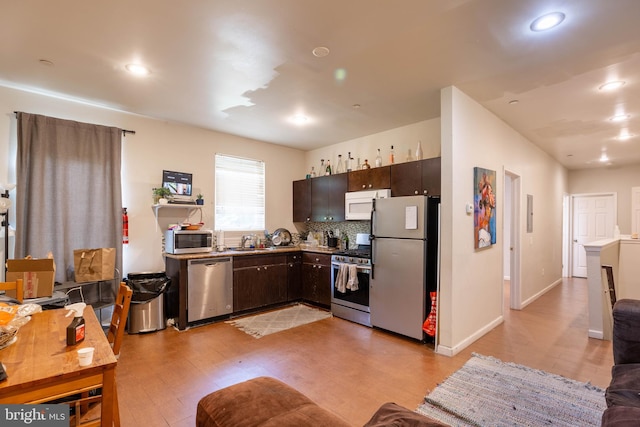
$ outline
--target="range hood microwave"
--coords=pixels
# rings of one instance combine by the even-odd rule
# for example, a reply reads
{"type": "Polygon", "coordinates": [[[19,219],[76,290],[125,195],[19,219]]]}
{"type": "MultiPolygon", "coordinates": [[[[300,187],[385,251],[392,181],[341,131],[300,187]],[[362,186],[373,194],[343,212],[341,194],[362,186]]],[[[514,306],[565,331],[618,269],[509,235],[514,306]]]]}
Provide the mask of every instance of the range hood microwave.
{"type": "Polygon", "coordinates": [[[380,189],[378,190],[352,192],[345,193],[345,220],[371,220],[372,203],[373,199],[391,198],[391,189],[380,189]]]}

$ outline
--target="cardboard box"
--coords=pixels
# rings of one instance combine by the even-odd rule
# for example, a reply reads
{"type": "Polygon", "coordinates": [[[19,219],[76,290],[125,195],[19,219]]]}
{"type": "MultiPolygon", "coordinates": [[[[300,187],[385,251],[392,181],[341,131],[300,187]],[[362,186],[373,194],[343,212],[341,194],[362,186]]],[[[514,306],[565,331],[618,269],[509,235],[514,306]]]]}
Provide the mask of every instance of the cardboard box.
{"type": "MultiPolygon", "coordinates": [[[[24,299],[46,297],[52,296],[53,292],[55,277],[55,263],[53,259],[44,258],[46,259],[11,259],[7,260],[7,270],[6,277],[7,281],[14,281],[17,279],[23,279],[24,295],[24,299]]],[[[15,297],[15,292],[11,291],[7,291],[7,295],[15,297]]]]}

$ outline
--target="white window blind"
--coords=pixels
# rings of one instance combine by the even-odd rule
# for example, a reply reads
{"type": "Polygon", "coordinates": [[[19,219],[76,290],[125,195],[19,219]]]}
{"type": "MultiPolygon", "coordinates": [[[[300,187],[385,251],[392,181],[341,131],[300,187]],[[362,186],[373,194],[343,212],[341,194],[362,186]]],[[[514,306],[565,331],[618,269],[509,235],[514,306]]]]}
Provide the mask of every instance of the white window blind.
{"type": "Polygon", "coordinates": [[[230,231],[264,230],[265,226],[265,166],[263,161],[248,159],[219,154],[215,155],[215,229],[230,231]]]}

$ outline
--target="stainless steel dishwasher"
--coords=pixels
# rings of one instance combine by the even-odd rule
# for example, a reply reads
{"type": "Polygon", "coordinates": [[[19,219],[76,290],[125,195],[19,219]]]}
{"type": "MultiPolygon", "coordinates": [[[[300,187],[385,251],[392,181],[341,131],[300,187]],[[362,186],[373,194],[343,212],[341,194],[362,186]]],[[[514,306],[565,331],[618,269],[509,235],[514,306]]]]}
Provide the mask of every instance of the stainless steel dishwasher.
{"type": "Polygon", "coordinates": [[[233,273],[231,256],[223,258],[216,258],[196,259],[188,261],[187,313],[187,322],[193,322],[231,313],[233,309],[233,273]]]}

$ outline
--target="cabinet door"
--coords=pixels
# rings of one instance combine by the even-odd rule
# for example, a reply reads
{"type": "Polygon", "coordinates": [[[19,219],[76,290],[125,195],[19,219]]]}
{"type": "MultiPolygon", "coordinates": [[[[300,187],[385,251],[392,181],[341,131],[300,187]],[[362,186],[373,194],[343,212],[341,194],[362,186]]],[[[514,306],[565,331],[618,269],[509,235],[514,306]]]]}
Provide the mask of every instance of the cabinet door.
{"type": "Polygon", "coordinates": [[[307,222],[311,220],[311,179],[306,179],[293,182],[293,222],[307,222]]]}
{"type": "Polygon", "coordinates": [[[355,191],[371,190],[376,189],[390,188],[390,166],[384,166],[376,168],[356,171],[353,171],[348,174],[348,191],[352,192],[355,191]]]}
{"type": "Polygon", "coordinates": [[[287,299],[289,302],[298,300],[302,298],[302,254],[295,254],[293,255],[288,255],[287,260],[287,299]]]}
{"type": "Polygon", "coordinates": [[[345,210],[344,203],[344,195],[347,191],[348,187],[348,182],[347,173],[321,177],[311,179],[311,206],[312,210],[311,217],[313,222],[344,221],[345,210]]]}
{"type": "Polygon", "coordinates": [[[285,264],[280,264],[276,265],[266,265],[235,269],[234,272],[234,311],[242,311],[261,307],[272,304],[285,302],[287,298],[287,268],[285,264]]]}
{"type": "Polygon", "coordinates": [[[406,196],[422,194],[422,184],[421,161],[410,162],[395,164],[390,166],[391,193],[392,197],[402,196],[406,196]]]}
{"type": "Polygon", "coordinates": [[[257,295],[256,288],[262,287],[259,282],[260,278],[258,272],[257,267],[247,267],[249,268],[234,269],[233,276],[234,287],[233,291],[234,311],[241,311],[259,307],[256,295],[257,295]]]}
{"type": "Polygon", "coordinates": [[[311,179],[311,217],[313,222],[321,222],[328,221],[329,211],[329,195],[331,191],[331,176],[325,176],[311,179]]]}
{"type": "Polygon", "coordinates": [[[423,195],[441,195],[441,157],[422,160],[421,164],[422,185],[423,195]]]}
{"type": "Polygon", "coordinates": [[[261,307],[262,306],[279,303],[286,302],[287,298],[287,268],[286,264],[280,264],[276,265],[273,265],[258,267],[261,278],[260,282],[262,286],[259,290],[262,294],[258,296],[258,301],[261,307]]]}
{"type": "Polygon", "coordinates": [[[330,190],[328,196],[329,197],[328,204],[329,209],[328,214],[329,221],[345,221],[345,194],[348,189],[348,177],[346,173],[345,174],[341,174],[330,176],[330,190]]]}
{"type": "Polygon", "coordinates": [[[330,255],[311,253],[303,253],[303,262],[302,266],[303,282],[303,299],[328,307],[331,303],[331,270],[330,263],[331,257],[330,255]]]}
{"type": "Polygon", "coordinates": [[[331,275],[330,266],[322,265],[318,265],[317,268],[318,279],[316,292],[317,298],[317,302],[325,306],[330,306],[331,302],[331,275]]]}

